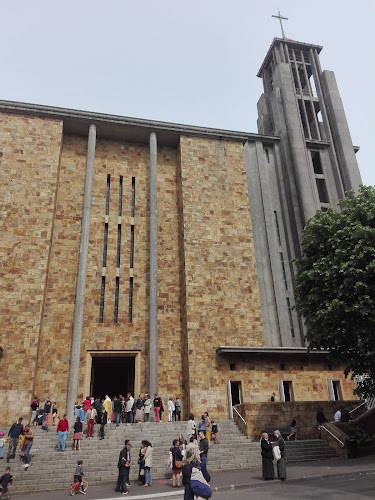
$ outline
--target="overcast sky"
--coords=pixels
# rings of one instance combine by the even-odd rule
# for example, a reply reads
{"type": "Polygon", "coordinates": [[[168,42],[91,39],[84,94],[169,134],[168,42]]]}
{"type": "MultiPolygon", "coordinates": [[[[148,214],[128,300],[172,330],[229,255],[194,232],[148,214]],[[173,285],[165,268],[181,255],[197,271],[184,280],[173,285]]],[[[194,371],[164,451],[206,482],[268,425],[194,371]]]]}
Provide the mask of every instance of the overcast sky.
{"type": "Polygon", "coordinates": [[[172,122],[251,132],[256,132],[256,103],[262,91],[261,81],[256,74],[274,37],[281,36],[279,21],[271,17],[280,6],[281,14],[290,19],[284,23],[286,36],[295,40],[322,45],[321,60],[322,68],[335,71],[354,144],[362,147],[357,156],[364,184],[375,185],[374,148],[374,119],[375,59],[374,40],[375,0],[316,0],[309,2],[290,0],[132,0],[0,0],[0,75],[0,99],[27,102],[172,122]]]}

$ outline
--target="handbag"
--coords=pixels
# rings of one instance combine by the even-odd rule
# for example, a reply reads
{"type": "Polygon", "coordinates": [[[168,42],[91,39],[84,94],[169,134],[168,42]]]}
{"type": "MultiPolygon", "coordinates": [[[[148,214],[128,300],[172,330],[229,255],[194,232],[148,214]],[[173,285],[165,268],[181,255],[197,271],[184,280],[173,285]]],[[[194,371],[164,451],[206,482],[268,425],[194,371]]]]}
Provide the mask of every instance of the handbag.
{"type": "Polygon", "coordinates": [[[201,470],[200,466],[193,466],[191,470],[191,476],[190,481],[191,485],[191,489],[196,497],[203,497],[204,499],[211,498],[212,494],[211,488],[205,479],[201,470]]]}
{"type": "Polygon", "coordinates": [[[182,468],[183,463],[181,462],[183,461],[175,460],[175,467],[178,469],[182,468]]]}
{"type": "Polygon", "coordinates": [[[276,445],[275,447],[274,445],[272,452],[273,450],[273,456],[276,461],[279,461],[281,458],[281,453],[280,449],[278,445],[276,445]]]}

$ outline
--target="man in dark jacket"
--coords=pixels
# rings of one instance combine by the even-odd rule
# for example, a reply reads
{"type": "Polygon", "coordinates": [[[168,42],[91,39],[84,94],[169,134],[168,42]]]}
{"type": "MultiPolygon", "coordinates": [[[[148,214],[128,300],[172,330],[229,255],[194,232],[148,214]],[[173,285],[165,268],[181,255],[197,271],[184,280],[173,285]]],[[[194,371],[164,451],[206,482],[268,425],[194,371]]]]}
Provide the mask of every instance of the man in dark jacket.
{"type": "Polygon", "coordinates": [[[119,425],[122,409],[122,400],[115,397],[113,399],[114,412],[116,415],[116,426],[120,426],[119,425]]]}
{"type": "Polygon", "coordinates": [[[199,434],[200,439],[199,444],[199,449],[201,461],[202,463],[206,464],[207,460],[207,457],[209,446],[207,438],[205,437],[205,433],[202,431],[200,431],[199,434]]]}
{"type": "Polygon", "coordinates": [[[17,422],[18,423],[13,423],[8,433],[9,440],[9,444],[7,456],[7,463],[9,463],[10,459],[10,458],[14,459],[19,439],[19,437],[23,432],[22,418],[19,418],[17,422]]]}
{"type": "Polygon", "coordinates": [[[127,439],[124,447],[121,451],[119,455],[118,465],[117,466],[119,471],[115,491],[118,492],[122,491],[124,495],[128,493],[127,486],[130,486],[129,480],[130,466],[131,457],[130,456],[131,445],[129,440],[127,439]]]}

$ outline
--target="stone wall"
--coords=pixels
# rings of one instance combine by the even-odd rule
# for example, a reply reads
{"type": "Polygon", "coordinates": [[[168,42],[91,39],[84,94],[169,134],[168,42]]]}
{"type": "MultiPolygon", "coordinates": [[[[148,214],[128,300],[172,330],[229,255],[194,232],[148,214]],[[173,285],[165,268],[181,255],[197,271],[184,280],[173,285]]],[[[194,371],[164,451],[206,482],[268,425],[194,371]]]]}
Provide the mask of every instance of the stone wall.
{"type": "Polygon", "coordinates": [[[57,186],[59,179],[59,160],[62,135],[62,122],[53,120],[0,113],[0,237],[1,241],[0,286],[0,344],[5,351],[1,360],[0,395],[2,403],[0,407],[0,421],[4,423],[12,421],[20,416],[28,413],[34,386],[39,337],[41,329],[51,246],[51,236],[53,229],[57,186]]]}
{"type": "Polygon", "coordinates": [[[257,278],[242,143],[186,137],[181,137],[180,143],[181,171],[181,204],[183,211],[180,230],[183,240],[182,248],[186,297],[185,309],[186,319],[186,351],[189,361],[190,410],[197,415],[206,410],[213,412],[216,418],[228,418],[227,383],[231,376],[228,361],[216,355],[216,348],[221,345],[246,346],[264,346],[264,340],[257,278]]]}
{"type": "MultiPolygon", "coordinates": [[[[90,384],[91,353],[112,351],[117,352],[140,353],[140,378],[138,385],[143,393],[148,391],[148,321],[149,211],[148,146],[98,139],[96,149],[85,302],[78,395],[78,401],[85,396],[90,384]],[[135,225],[133,311],[132,323],[128,322],[129,300],[131,204],[132,177],[135,177],[135,225]],[[107,174],[110,179],[106,281],[103,322],[99,324],[99,313],[102,270],[107,174]],[[114,324],[114,308],[116,273],[119,190],[120,175],[123,180],[120,276],[118,322],[114,324]]],[[[69,369],[70,344],[71,340],[80,237],[80,224],[82,209],[87,139],[79,137],[65,136],[61,158],[61,171],[55,227],[50,264],[50,269],[42,334],[40,343],[36,390],[41,397],[49,396],[57,401],[58,407],[64,410],[69,369]]],[[[159,390],[162,395],[181,395],[180,302],[179,279],[176,179],[177,151],[170,148],[158,148],[158,226],[159,278],[158,288],[159,354],[159,390]]],[[[112,397],[111,386],[107,391],[112,397]]],[[[124,392],[130,388],[124,387],[124,392]]]]}
{"type": "MultiPolygon", "coordinates": [[[[317,427],[316,412],[321,409],[328,420],[333,421],[334,414],[343,404],[350,410],[355,408],[359,404],[359,400],[351,401],[307,401],[282,403],[278,402],[273,403],[269,402],[261,403],[246,403],[236,406],[236,408],[246,422],[246,433],[249,438],[254,439],[260,439],[262,429],[272,428],[274,431],[280,427],[289,427],[293,417],[296,417],[297,427],[298,432],[297,439],[317,439],[319,436],[319,431],[317,427]]],[[[235,418],[236,422],[242,422],[240,418],[235,413],[235,418]]],[[[243,422],[240,427],[244,429],[243,422]]]]}

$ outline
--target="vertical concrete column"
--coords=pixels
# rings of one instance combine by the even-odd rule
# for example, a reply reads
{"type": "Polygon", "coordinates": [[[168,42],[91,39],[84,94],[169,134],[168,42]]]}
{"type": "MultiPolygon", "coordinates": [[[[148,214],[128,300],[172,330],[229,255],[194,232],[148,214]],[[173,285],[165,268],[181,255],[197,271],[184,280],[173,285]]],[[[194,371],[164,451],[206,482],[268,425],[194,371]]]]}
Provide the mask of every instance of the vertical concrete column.
{"type": "Polygon", "coordinates": [[[157,256],[157,138],[155,133],[151,131],[150,138],[150,160],[149,164],[150,184],[150,294],[149,317],[149,388],[150,397],[157,392],[158,384],[158,343],[157,300],[157,263],[158,265],[157,256]]]}
{"type": "Polygon", "coordinates": [[[69,378],[66,411],[70,425],[73,425],[74,411],[74,405],[77,396],[80,361],[84,305],[88,254],[92,192],[94,168],[96,137],[96,126],[92,123],[89,128],[84,194],[82,216],[80,249],[78,267],[78,271],[73,329],[71,348],[69,378]]]}

